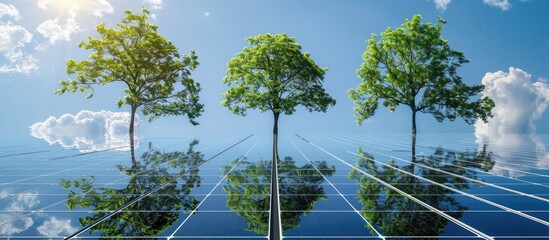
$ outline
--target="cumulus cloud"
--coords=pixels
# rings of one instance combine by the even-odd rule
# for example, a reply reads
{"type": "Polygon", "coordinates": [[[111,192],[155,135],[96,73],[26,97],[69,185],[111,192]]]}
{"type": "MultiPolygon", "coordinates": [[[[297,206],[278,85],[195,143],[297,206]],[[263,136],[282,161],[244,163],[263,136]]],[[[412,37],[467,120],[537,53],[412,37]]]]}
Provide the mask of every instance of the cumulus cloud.
{"type": "MultiPolygon", "coordinates": [[[[130,123],[130,113],[126,112],[117,112],[103,111],[95,112],[84,110],[75,115],[69,114],[65,114],[58,118],[50,117],[47,120],[33,124],[30,128],[32,136],[45,140],[50,144],[57,143],[66,148],[75,148],[83,152],[99,151],[108,149],[126,151],[130,149],[130,141],[128,132],[130,123]]],[[[141,139],[138,133],[138,129],[142,122],[136,114],[136,130],[135,143],[137,147],[141,139]]]]}
{"type": "Polygon", "coordinates": [[[494,7],[499,8],[504,11],[509,10],[511,6],[511,5],[509,2],[509,0],[483,0],[484,3],[490,6],[494,7]]]}
{"type": "Polygon", "coordinates": [[[145,0],[145,4],[146,2],[151,8],[156,9],[162,9],[163,7],[163,0],[145,0]]]}
{"type": "MultiPolygon", "coordinates": [[[[22,26],[9,21],[5,22],[0,20],[0,53],[5,59],[4,63],[0,64],[0,73],[21,73],[28,74],[38,69],[38,61],[32,55],[25,53],[25,47],[31,42],[33,35],[26,29],[22,26]]],[[[0,17],[7,16],[17,20],[20,18],[18,10],[12,5],[8,5],[0,4],[0,17]]]]}
{"type": "Polygon", "coordinates": [[[70,18],[66,20],[65,24],[59,24],[59,19],[58,17],[54,19],[49,19],[42,23],[37,27],[37,31],[45,37],[49,39],[49,44],[55,44],[56,41],[61,40],[66,41],[70,41],[70,36],[74,33],[81,32],[82,30],[74,18],[70,18]]]}
{"type": "Polygon", "coordinates": [[[487,137],[492,139],[496,139],[507,134],[528,133],[535,133],[535,121],[539,119],[549,104],[549,87],[546,83],[538,81],[534,82],[531,81],[531,75],[521,69],[510,67],[508,73],[501,71],[493,73],[488,73],[483,77],[482,82],[485,88],[482,94],[494,100],[496,106],[493,110],[494,117],[490,119],[489,123],[485,123],[479,120],[475,125],[475,136],[481,140],[487,137]]]}
{"type": "Polygon", "coordinates": [[[22,49],[25,45],[31,42],[32,38],[32,34],[23,27],[19,25],[13,24],[12,22],[8,22],[0,25],[0,49],[8,60],[13,62],[21,58],[23,54],[22,49]]]}
{"type": "Polygon", "coordinates": [[[49,217],[49,219],[44,221],[42,225],[37,228],[38,232],[43,236],[48,237],[57,237],[71,234],[77,231],[78,230],[76,227],[72,226],[71,220],[69,219],[59,219],[55,217],[49,217]]]}
{"type": "Polygon", "coordinates": [[[435,4],[436,4],[436,8],[443,11],[446,10],[448,5],[451,1],[452,0],[434,0],[435,4]]]}
{"type": "Polygon", "coordinates": [[[66,41],[70,41],[72,34],[83,31],[77,20],[77,16],[84,14],[90,14],[96,17],[100,18],[104,16],[104,14],[109,13],[109,14],[115,12],[112,6],[107,0],[73,0],[69,1],[63,0],[38,0],[36,2],[38,7],[45,10],[50,10],[55,9],[69,16],[67,19],[61,20],[57,17],[52,19],[47,19],[37,27],[37,31],[44,37],[47,38],[50,44],[55,44],[58,40],[66,41]]]}
{"type": "Polygon", "coordinates": [[[5,64],[0,66],[0,73],[18,73],[29,74],[37,70],[38,70],[38,61],[35,57],[31,55],[26,55],[28,56],[23,57],[15,62],[13,62],[10,64],[5,64]]]}
{"type": "Polygon", "coordinates": [[[204,14],[203,15],[206,17],[210,16],[210,12],[206,11],[202,13],[204,14]]]}
{"type": "Polygon", "coordinates": [[[520,69],[511,67],[508,72],[499,71],[494,73],[487,73],[482,80],[482,84],[486,87],[481,95],[489,97],[495,102],[496,106],[493,110],[494,117],[487,123],[478,120],[475,125],[475,136],[479,144],[487,143],[493,147],[498,158],[494,171],[503,174],[516,177],[522,175],[515,172],[505,170],[507,167],[526,170],[530,168],[549,166],[549,155],[543,142],[536,134],[535,122],[540,119],[549,104],[549,86],[541,81],[532,82],[531,75],[520,69]],[[516,156],[513,150],[520,149],[525,152],[532,152],[532,157],[516,156]]]}
{"type": "Polygon", "coordinates": [[[0,18],[3,18],[1,17],[6,16],[14,18],[15,20],[19,20],[20,19],[20,15],[18,9],[14,6],[10,4],[11,5],[7,5],[0,3],[0,18]]]}

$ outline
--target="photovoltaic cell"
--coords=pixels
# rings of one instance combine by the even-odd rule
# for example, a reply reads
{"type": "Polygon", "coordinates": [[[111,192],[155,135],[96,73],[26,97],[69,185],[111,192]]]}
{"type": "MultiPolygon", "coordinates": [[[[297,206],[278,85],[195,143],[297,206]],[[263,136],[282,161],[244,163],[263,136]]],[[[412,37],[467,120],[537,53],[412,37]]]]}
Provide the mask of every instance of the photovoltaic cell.
{"type": "Polygon", "coordinates": [[[298,133],[299,135],[279,136],[278,181],[280,212],[270,212],[272,151],[271,136],[192,139],[145,139],[132,158],[129,152],[115,150],[86,152],[42,144],[16,144],[0,148],[0,239],[64,238],[72,236],[84,239],[109,238],[141,239],[145,238],[168,239],[236,239],[247,238],[266,239],[270,230],[269,214],[279,214],[285,239],[476,239],[480,237],[510,239],[548,239],[549,232],[549,154],[541,148],[508,144],[479,144],[470,136],[459,134],[419,135],[415,156],[411,155],[409,136],[394,134],[365,135],[354,133],[298,133]]]}

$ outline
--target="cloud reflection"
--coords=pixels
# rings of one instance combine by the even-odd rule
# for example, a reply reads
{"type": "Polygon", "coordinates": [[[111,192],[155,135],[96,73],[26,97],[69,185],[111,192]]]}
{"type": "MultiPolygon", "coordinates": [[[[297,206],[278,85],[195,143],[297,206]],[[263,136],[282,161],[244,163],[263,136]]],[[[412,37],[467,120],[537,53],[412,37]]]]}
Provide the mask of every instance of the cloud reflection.
{"type": "Polygon", "coordinates": [[[72,226],[71,219],[59,219],[55,217],[49,217],[49,219],[45,220],[43,224],[37,228],[38,232],[42,235],[46,237],[57,237],[71,234],[77,231],[78,230],[76,227],[72,226]]]}
{"type": "MultiPolygon", "coordinates": [[[[41,202],[37,198],[37,192],[30,192],[30,193],[18,195],[17,197],[11,199],[11,200],[0,214],[0,222],[8,221],[18,216],[23,211],[27,211],[35,206],[41,202]]],[[[34,224],[34,220],[30,217],[25,217],[15,221],[0,226],[0,235],[9,236],[20,233],[30,228],[34,224]]],[[[5,197],[9,195],[6,191],[1,191],[0,195],[5,197]]]]}
{"type": "Polygon", "coordinates": [[[499,71],[494,73],[487,73],[482,80],[482,84],[486,87],[483,92],[483,97],[487,96],[494,100],[496,106],[493,110],[494,117],[487,123],[478,120],[475,126],[475,134],[477,143],[481,145],[487,144],[494,153],[496,165],[491,172],[512,177],[519,177],[525,174],[520,171],[527,171],[533,168],[549,168],[549,155],[542,139],[536,134],[535,121],[540,119],[549,104],[549,86],[541,81],[531,82],[531,75],[520,69],[511,67],[508,72],[499,71]],[[514,171],[509,169],[519,170],[514,171]]]}

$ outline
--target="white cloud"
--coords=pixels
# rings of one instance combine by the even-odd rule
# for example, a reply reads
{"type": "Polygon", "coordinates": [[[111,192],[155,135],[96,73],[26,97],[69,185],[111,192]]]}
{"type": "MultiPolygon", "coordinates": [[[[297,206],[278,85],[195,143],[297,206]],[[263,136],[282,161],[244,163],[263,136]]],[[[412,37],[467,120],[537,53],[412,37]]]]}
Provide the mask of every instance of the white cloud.
{"type": "Polygon", "coordinates": [[[206,17],[210,16],[210,12],[206,11],[202,14],[206,17]]]}
{"type": "Polygon", "coordinates": [[[45,51],[50,45],[47,43],[44,42],[40,43],[35,43],[34,46],[34,50],[37,51],[45,51]]]}
{"type": "Polygon", "coordinates": [[[56,8],[66,13],[74,14],[82,12],[89,13],[97,17],[101,18],[105,13],[109,13],[109,14],[114,12],[112,5],[106,0],[69,0],[71,1],[63,0],[39,0],[35,3],[37,3],[38,7],[45,10],[56,8]]]}
{"type": "Polygon", "coordinates": [[[11,64],[7,65],[1,65],[0,68],[0,73],[18,73],[29,74],[37,70],[38,70],[38,61],[35,57],[31,55],[28,55],[11,64]]]}
{"type": "MultiPolygon", "coordinates": [[[[510,9],[511,7],[509,0],[483,0],[483,2],[487,5],[497,8],[502,9],[500,10],[506,11],[510,9]]],[[[436,5],[437,10],[445,11],[452,0],[433,0],[436,5]]],[[[521,2],[525,2],[528,0],[521,0],[521,2]]]]}
{"type": "Polygon", "coordinates": [[[46,9],[48,6],[49,5],[54,1],[51,0],[40,0],[36,1],[36,2],[39,8],[44,9],[46,9]]]}
{"type": "Polygon", "coordinates": [[[509,2],[509,0],[483,0],[484,3],[490,6],[494,7],[499,8],[504,11],[509,10],[511,6],[511,5],[509,2]]]}
{"type": "Polygon", "coordinates": [[[54,10],[63,14],[68,14],[68,18],[60,21],[59,17],[48,19],[42,23],[37,27],[37,31],[48,40],[50,44],[54,44],[59,40],[70,41],[72,34],[83,31],[77,20],[77,17],[83,14],[90,14],[96,17],[100,18],[104,16],[104,14],[109,13],[109,14],[115,12],[112,6],[107,0],[73,0],[69,1],[65,0],[38,0],[36,2],[38,7],[45,10],[54,10]]]}
{"type": "MultiPolygon", "coordinates": [[[[130,121],[130,113],[126,112],[115,112],[105,111],[95,112],[84,110],[75,115],[69,114],[65,114],[58,118],[50,117],[45,121],[36,123],[31,126],[31,135],[37,138],[43,139],[50,144],[57,143],[66,148],[75,148],[83,152],[87,152],[111,149],[126,151],[130,149],[130,141],[128,132],[130,121]]],[[[141,139],[138,133],[138,129],[142,122],[136,114],[136,130],[135,143],[137,148],[141,139]]]]}
{"type": "Polygon", "coordinates": [[[434,0],[435,4],[436,4],[436,8],[443,11],[446,10],[448,5],[451,1],[452,0],[434,0]]]}
{"type": "Polygon", "coordinates": [[[10,4],[11,5],[7,5],[0,3],[0,18],[3,18],[1,17],[6,16],[14,18],[15,20],[19,20],[20,19],[20,15],[18,9],[14,6],[10,4]]]}
{"type": "Polygon", "coordinates": [[[17,60],[22,55],[21,50],[27,44],[31,42],[32,38],[32,34],[23,27],[19,25],[14,24],[10,22],[0,24],[0,51],[8,55],[7,58],[11,61],[17,60]]]}
{"type": "Polygon", "coordinates": [[[149,4],[151,8],[156,9],[162,9],[163,7],[163,0],[145,0],[145,3],[149,4]]]}
{"type": "MultiPolygon", "coordinates": [[[[21,73],[28,74],[38,69],[37,60],[32,55],[28,54],[24,51],[26,46],[31,42],[33,35],[26,29],[23,26],[15,24],[10,21],[5,22],[0,20],[0,54],[8,61],[1,61],[5,63],[0,64],[0,73],[21,73]]],[[[0,4],[0,15],[12,17],[16,20],[20,17],[17,9],[11,5],[0,4]]]]}
{"type": "Polygon", "coordinates": [[[541,81],[531,82],[531,75],[521,69],[510,67],[508,73],[501,71],[486,74],[482,80],[482,84],[486,87],[481,95],[491,97],[496,105],[492,112],[495,116],[486,123],[478,120],[475,125],[475,134],[478,144],[486,143],[496,149],[496,166],[492,171],[497,173],[517,177],[523,174],[505,169],[506,167],[521,170],[537,167],[549,167],[549,155],[543,142],[536,134],[535,121],[539,120],[549,104],[549,86],[541,81]],[[524,152],[529,152],[533,155],[525,159],[524,152]],[[521,149],[521,153],[517,153],[509,149],[521,149]],[[530,161],[536,161],[535,165],[530,161]]]}
{"type": "Polygon", "coordinates": [[[549,86],[542,82],[531,82],[531,75],[520,69],[511,67],[508,73],[500,71],[493,73],[487,73],[482,80],[482,84],[486,87],[482,94],[491,98],[495,102],[496,106],[493,110],[494,117],[490,119],[489,123],[485,123],[479,120],[475,125],[475,133],[476,137],[482,140],[484,138],[496,139],[507,134],[526,133],[535,133],[535,127],[534,122],[539,119],[549,104],[549,86]]]}
{"type": "Polygon", "coordinates": [[[73,227],[70,219],[59,219],[55,217],[49,217],[49,219],[44,221],[44,223],[40,226],[37,229],[39,233],[40,234],[46,237],[57,237],[71,234],[79,230],[75,227],[73,227]]]}
{"type": "Polygon", "coordinates": [[[73,17],[66,20],[64,25],[59,24],[59,18],[54,19],[49,19],[42,23],[37,27],[37,31],[45,37],[49,39],[49,43],[53,45],[56,41],[60,40],[65,41],[70,41],[71,34],[83,31],[73,17]]]}

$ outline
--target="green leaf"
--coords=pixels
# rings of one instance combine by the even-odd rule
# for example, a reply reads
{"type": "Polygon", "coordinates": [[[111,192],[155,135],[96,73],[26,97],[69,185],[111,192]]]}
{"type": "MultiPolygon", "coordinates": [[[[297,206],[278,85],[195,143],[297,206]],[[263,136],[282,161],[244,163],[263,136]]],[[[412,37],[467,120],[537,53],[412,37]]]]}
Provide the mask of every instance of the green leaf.
{"type": "Polygon", "coordinates": [[[368,45],[363,55],[363,62],[357,70],[357,74],[361,81],[357,88],[348,91],[349,98],[354,101],[354,112],[359,125],[365,120],[373,116],[380,100],[389,111],[395,111],[397,107],[402,105],[410,107],[414,117],[416,112],[429,113],[439,121],[463,118],[467,123],[471,124],[480,119],[486,122],[492,116],[491,111],[494,106],[493,101],[487,98],[478,99],[478,95],[483,89],[482,85],[466,85],[456,71],[461,65],[469,62],[462,52],[451,49],[447,40],[442,38],[442,32],[445,20],[440,17],[436,24],[422,23],[421,15],[415,15],[411,20],[407,20],[398,28],[394,29],[388,28],[379,35],[373,34],[367,41],[368,45]]]}
{"type": "Polygon", "coordinates": [[[157,32],[157,26],[148,22],[149,11],[144,7],[141,14],[137,14],[128,10],[123,20],[118,24],[118,28],[109,28],[103,22],[95,27],[100,37],[96,38],[90,36],[87,41],[81,42],[78,47],[91,51],[89,58],[84,60],[69,60],[66,65],[67,74],[74,78],[60,81],[60,88],[55,91],[56,94],[63,94],[67,92],[87,92],[86,98],[93,98],[94,87],[117,82],[122,83],[126,88],[123,95],[115,104],[119,107],[127,105],[134,109],[141,108],[143,114],[148,115],[150,121],[162,116],[174,115],[172,116],[186,115],[192,124],[199,124],[196,120],[203,111],[203,105],[199,102],[200,84],[191,78],[191,73],[199,64],[194,51],[187,54],[181,55],[173,44],[157,32]]]}
{"type": "Polygon", "coordinates": [[[320,67],[310,58],[310,54],[302,51],[301,46],[295,42],[295,39],[284,34],[260,34],[253,37],[245,38],[249,45],[242,51],[237,53],[227,64],[226,74],[222,81],[230,88],[223,95],[221,105],[227,107],[233,114],[244,115],[248,109],[257,109],[261,112],[270,111],[276,114],[292,115],[297,105],[302,106],[308,110],[325,112],[329,107],[334,106],[336,102],[325,90],[322,85],[326,69],[320,67]]]}

